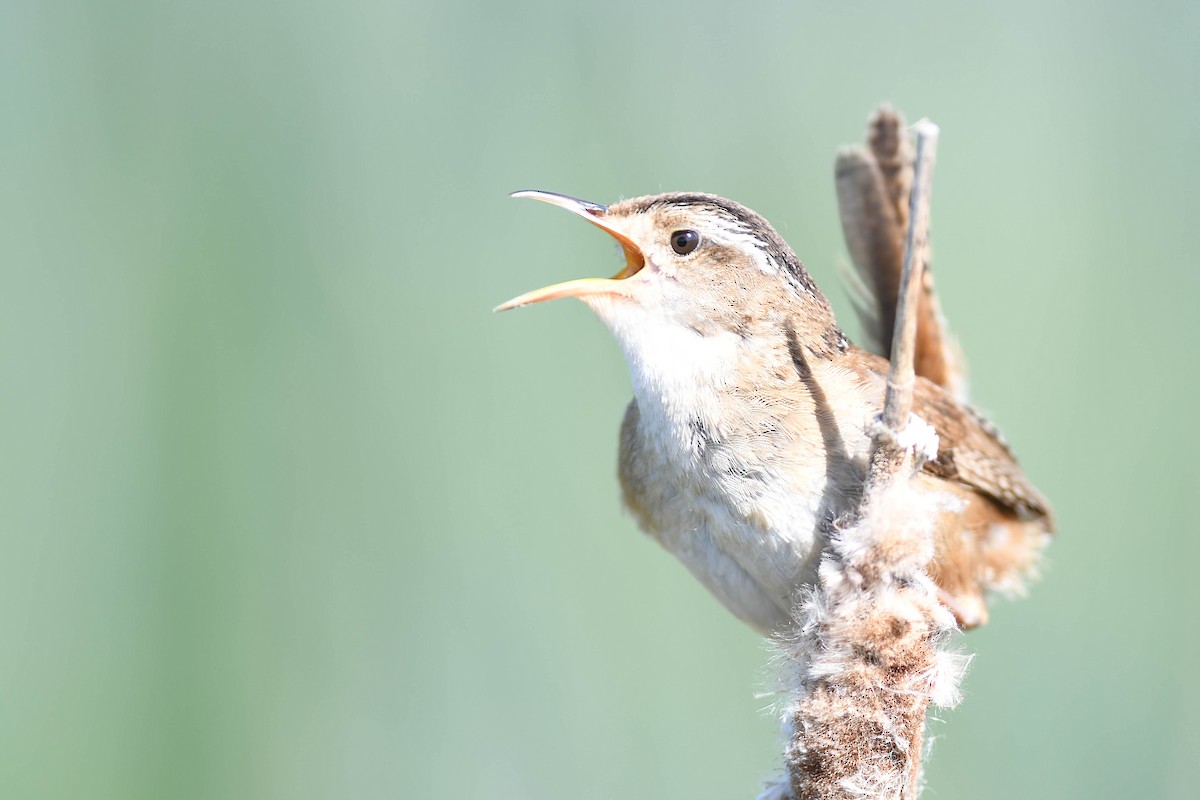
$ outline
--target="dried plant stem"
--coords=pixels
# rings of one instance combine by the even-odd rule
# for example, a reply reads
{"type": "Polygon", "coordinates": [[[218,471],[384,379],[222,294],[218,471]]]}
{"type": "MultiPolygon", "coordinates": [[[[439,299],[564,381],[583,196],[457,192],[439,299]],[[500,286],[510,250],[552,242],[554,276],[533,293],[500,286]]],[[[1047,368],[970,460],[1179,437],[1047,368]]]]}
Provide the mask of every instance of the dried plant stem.
{"type": "Polygon", "coordinates": [[[929,260],[929,233],[932,178],[939,132],[937,126],[927,120],[920,120],[914,127],[917,141],[910,209],[900,284],[883,421],[885,426],[898,433],[907,424],[912,408],[915,345],[922,276],[929,260]]]}
{"type": "Polygon", "coordinates": [[[944,642],[955,624],[939,601],[926,569],[933,554],[932,523],[945,501],[932,494],[913,492],[907,484],[924,459],[936,452],[936,433],[912,415],[914,340],[922,270],[928,258],[929,202],[937,129],[931,122],[917,123],[916,162],[885,409],[875,432],[872,459],[858,515],[831,535],[816,586],[797,612],[795,639],[785,644],[801,675],[789,716],[793,733],[786,752],[792,795],[807,800],[872,797],[911,800],[918,795],[926,714],[930,702],[948,706],[956,702],[957,680],[966,661],[945,651],[944,642]]]}

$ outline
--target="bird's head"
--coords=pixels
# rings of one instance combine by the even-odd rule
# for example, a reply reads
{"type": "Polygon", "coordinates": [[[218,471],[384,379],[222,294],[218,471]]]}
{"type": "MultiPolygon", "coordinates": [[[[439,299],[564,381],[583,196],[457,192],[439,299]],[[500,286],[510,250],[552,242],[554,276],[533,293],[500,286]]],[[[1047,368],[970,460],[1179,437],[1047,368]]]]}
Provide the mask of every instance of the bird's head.
{"type": "Polygon", "coordinates": [[[829,306],[789,246],[764,218],[744,206],[714,195],[695,193],[668,193],[625,200],[610,207],[545,191],[520,191],[512,195],[540,200],[570,211],[610,234],[622,247],[625,264],[613,278],[586,278],[559,283],[520,295],[497,307],[498,311],[564,297],[576,297],[588,304],[614,333],[632,358],[651,348],[658,352],[687,349],[698,340],[751,340],[766,330],[778,334],[786,324],[795,327],[801,341],[820,347],[844,345],[829,306]]]}

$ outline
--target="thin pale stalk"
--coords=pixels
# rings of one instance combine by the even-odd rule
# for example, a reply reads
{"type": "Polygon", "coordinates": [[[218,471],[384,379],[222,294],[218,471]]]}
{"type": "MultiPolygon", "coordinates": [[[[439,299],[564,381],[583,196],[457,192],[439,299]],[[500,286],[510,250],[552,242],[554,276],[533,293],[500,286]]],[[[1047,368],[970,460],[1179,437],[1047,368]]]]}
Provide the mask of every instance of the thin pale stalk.
{"type": "Polygon", "coordinates": [[[922,120],[913,125],[916,136],[916,151],[909,217],[892,349],[883,419],[884,426],[897,433],[907,425],[912,409],[912,391],[914,380],[914,359],[921,276],[929,260],[929,235],[932,180],[939,130],[937,126],[928,120],[922,120]]]}

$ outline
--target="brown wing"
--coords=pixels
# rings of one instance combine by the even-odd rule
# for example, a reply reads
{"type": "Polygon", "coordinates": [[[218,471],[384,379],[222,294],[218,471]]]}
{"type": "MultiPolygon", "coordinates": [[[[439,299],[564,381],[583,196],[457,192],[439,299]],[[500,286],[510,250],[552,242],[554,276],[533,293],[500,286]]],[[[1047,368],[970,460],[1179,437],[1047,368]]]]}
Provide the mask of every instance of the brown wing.
{"type": "Polygon", "coordinates": [[[959,482],[985,495],[1023,520],[1039,520],[1051,531],[1054,527],[1052,511],[1047,500],[1026,478],[1012,453],[995,427],[970,407],[953,400],[944,389],[923,378],[917,378],[914,394],[914,413],[933,426],[939,435],[938,457],[924,465],[924,471],[942,478],[959,482]]]}

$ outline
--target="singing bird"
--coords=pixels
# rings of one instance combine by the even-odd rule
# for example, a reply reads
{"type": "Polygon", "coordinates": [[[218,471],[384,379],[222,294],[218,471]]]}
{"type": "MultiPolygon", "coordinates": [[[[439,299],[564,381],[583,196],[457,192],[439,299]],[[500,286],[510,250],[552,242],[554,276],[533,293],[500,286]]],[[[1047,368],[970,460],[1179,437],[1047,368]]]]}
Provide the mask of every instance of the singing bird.
{"type": "MultiPolygon", "coordinates": [[[[735,615],[764,634],[787,629],[799,589],[814,582],[824,544],[839,523],[858,506],[869,455],[871,425],[883,407],[887,360],[850,343],[836,322],[830,306],[792,250],[764,218],[738,203],[707,193],[672,193],[634,198],[609,207],[550,192],[524,191],[513,194],[558,205],[604,230],[621,245],[626,264],[613,278],[573,280],[523,294],[497,307],[502,310],[558,298],[575,297],[587,304],[612,332],[626,355],[634,394],[620,430],[619,475],[624,503],[643,529],[671,552],[735,615]]],[[[1053,524],[1049,504],[1025,476],[994,427],[940,384],[918,377],[913,412],[936,430],[940,448],[912,483],[914,491],[943,493],[948,499],[936,523],[934,560],[930,568],[942,599],[965,628],[985,622],[987,593],[1016,591],[1034,566],[1053,524]]]]}

